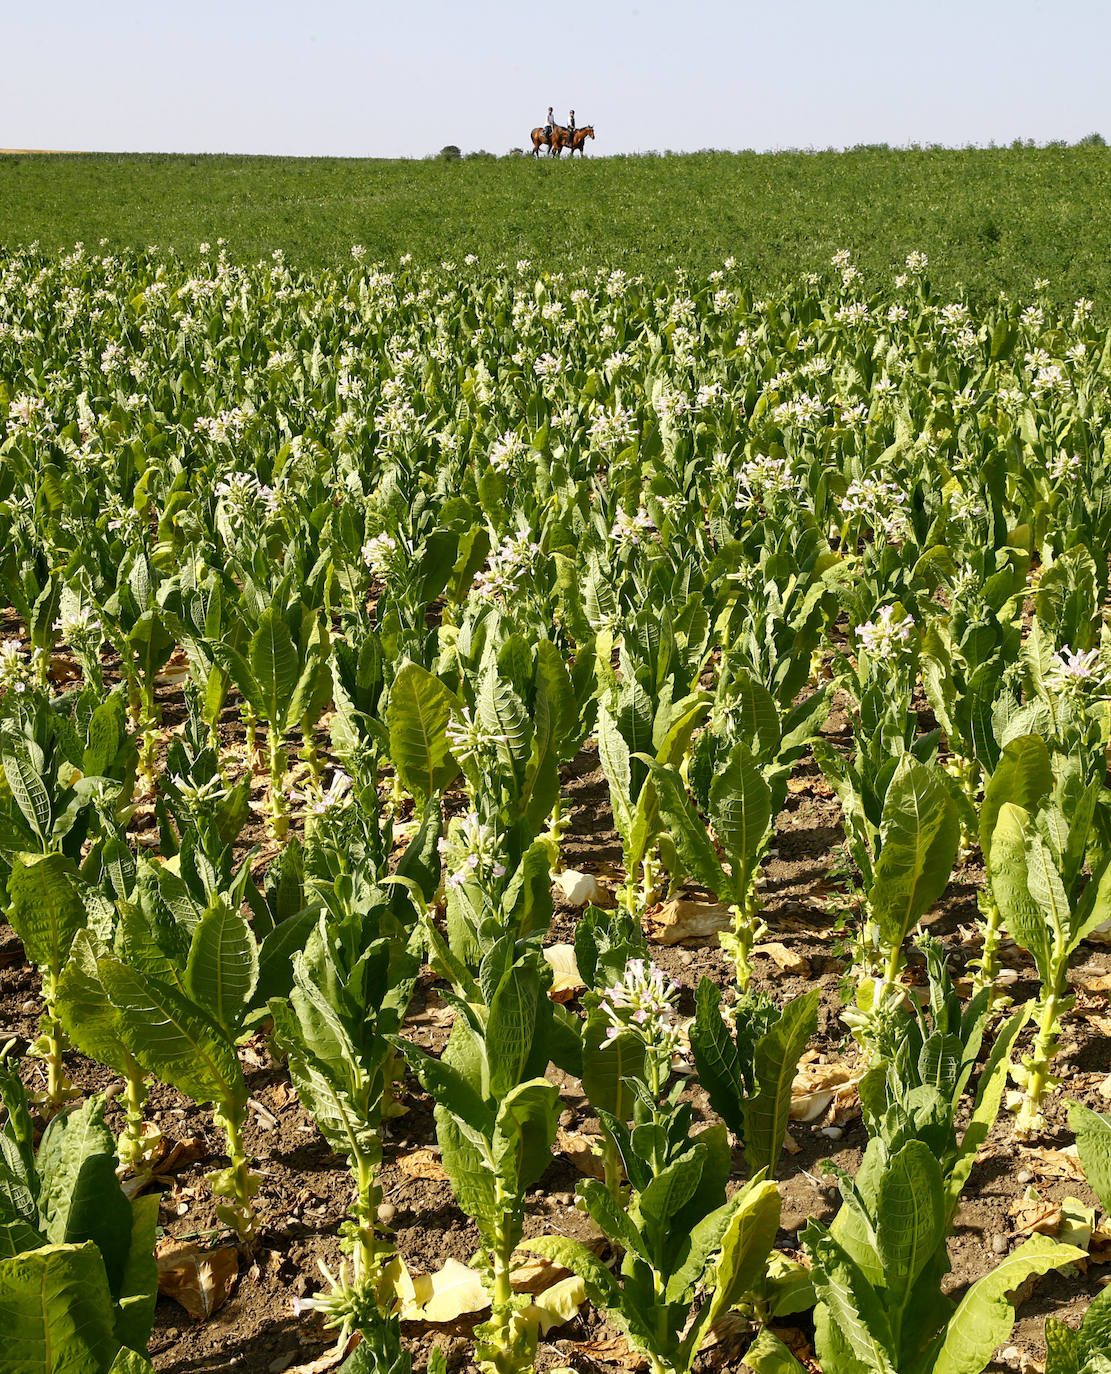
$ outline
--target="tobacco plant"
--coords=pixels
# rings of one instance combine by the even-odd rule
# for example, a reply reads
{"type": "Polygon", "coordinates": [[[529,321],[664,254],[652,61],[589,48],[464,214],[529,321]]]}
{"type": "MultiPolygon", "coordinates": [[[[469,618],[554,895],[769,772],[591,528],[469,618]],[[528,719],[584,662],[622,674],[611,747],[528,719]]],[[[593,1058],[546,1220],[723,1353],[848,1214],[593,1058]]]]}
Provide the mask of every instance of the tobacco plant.
{"type": "Polygon", "coordinates": [[[584,1280],[588,1297],[624,1331],[631,1345],[646,1357],[654,1374],[683,1374],[690,1370],[709,1326],[762,1282],[779,1218],[779,1193],[761,1172],[727,1199],[725,1189],[732,1161],[725,1126],[713,1126],[692,1137],[690,1105],[678,1102],[682,1082],[669,1089],[671,1063],[678,1041],[672,1001],[675,988],[657,968],[633,958],[602,1004],[613,1042],[640,1042],[637,1071],[628,1080],[634,1106],[631,1124],[599,1108],[604,1127],[616,1143],[629,1184],[628,1195],[617,1196],[598,1180],[584,1180],[579,1189],[581,1204],[610,1241],[624,1253],[619,1280],[589,1248],[567,1237],[546,1235],[525,1246],[572,1270],[584,1280]]]}
{"type": "Polygon", "coordinates": [[[13,1368],[52,1368],[50,1351],[63,1350],[72,1367],[92,1371],[150,1371],[144,1357],[153,1322],[157,1283],[154,1247],[158,1216],[158,1195],[128,1198],[117,1181],[115,1142],[104,1121],[105,1099],[94,1095],[80,1109],[53,1118],[36,1146],[27,1100],[16,1070],[6,1060],[0,1064],[0,1092],[8,1117],[0,1137],[0,1310],[7,1318],[8,1361],[13,1368]]]}
{"type": "Polygon", "coordinates": [[[276,1042],[287,1055],[291,1076],[301,1100],[334,1150],[346,1158],[356,1186],[350,1217],[343,1230],[344,1249],[352,1256],[351,1280],[344,1274],[325,1297],[314,1301],[344,1334],[373,1325],[377,1312],[388,1313],[390,1296],[383,1289],[383,1264],[391,1252],[377,1232],[377,1209],[382,1197],[376,1174],[382,1157],[381,1123],[391,1106],[398,1067],[392,1040],[400,1030],[419,970],[420,935],[408,942],[384,900],[369,912],[339,921],[322,916],[293,963],[294,986],[288,1000],[270,1000],[276,1042]]]}
{"type": "Polygon", "coordinates": [[[542,1076],[549,1060],[552,1013],[546,991],[551,979],[550,968],[533,945],[515,953],[513,938],[505,937],[493,944],[480,965],[476,1000],[468,1001],[449,993],[457,1012],[443,1057],[439,1061],[403,1041],[402,1047],[422,1086],[436,1099],[435,1116],[443,1163],[460,1208],[476,1222],[482,1242],[481,1266],[491,1301],[491,1318],[478,1329],[476,1356],[480,1367],[492,1374],[514,1374],[532,1367],[537,1331],[522,1315],[528,1300],[514,1295],[511,1282],[512,1256],[523,1235],[524,1196],[548,1166],[559,1108],[558,1088],[542,1076]]]}
{"type": "Polygon", "coordinates": [[[1017,1136],[1031,1136],[1043,1127],[1042,1098],[1053,1082],[1052,1063],[1056,1051],[1059,1023],[1072,1004],[1066,977],[1070,956],[1090,932],[1111,918],[1111,852],[1091,847],[1097,782],[1085,788],[1074,772],[1059,774],[1054,795],[1034,813],[1009,801],[1000,808],[991,843],[992,889],[1009,933],[1033,956],[1041,986],[1035,1011],[1036,1033],[1030,1052],[1013,1072],[1024,1092],[1014,1125],[1017,1136]]]}

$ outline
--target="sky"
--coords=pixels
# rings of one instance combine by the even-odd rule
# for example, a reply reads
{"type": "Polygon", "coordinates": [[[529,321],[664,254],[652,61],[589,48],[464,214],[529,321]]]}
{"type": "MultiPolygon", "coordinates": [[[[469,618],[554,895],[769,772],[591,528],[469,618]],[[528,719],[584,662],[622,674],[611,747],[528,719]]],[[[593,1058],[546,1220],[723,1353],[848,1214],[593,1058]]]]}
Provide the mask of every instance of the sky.
{"type": "Polygon", "coordinates": [[[485,0],[318,0],[314,3],[197,0],[173,7],[162,0],[62,0],[30,5],[8,0],[3,17],[5,60],[0,85],[0,148],[422,157],[448,145],[500,153],[523,146],[551,103],[562,123],[573,104],[579,124],[595,124],[594,155],[656,150],[824,148],[869,143],[979,144],[1078,139],[1096,130],[1111,139],[1111,7],[1106,0],[936,0],[930,5],[901,0],[684,0],[574,0],[556,5],[485,0]]]}

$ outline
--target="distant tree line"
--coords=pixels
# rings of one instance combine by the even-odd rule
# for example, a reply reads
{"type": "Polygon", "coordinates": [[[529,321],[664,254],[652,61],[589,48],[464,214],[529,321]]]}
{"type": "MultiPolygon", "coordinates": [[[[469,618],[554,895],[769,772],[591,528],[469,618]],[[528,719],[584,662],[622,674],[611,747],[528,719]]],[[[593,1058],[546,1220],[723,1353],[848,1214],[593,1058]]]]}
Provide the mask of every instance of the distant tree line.
{"type": "MultiPolygon", "coordinates": [[[[879,142],[858,144],[842,149],[792,146],[774,149],[778,153],[823,154],[840,151],[859,153],[867,152],[886,153],[894,151],[953,151],[949,144],[912,142],[905,145],[894,145],[879,142]]],[[[1066,140],[1052,140],[1042,143],[1034,139],[1015,138],[1009,145],[990,140],[986,146],[989,150],[1009,147],[1016,150],[1043,147],[1050,149],[1062,149],[1070,147],[1107,147],[1107,141],[1100,132],[1093,131],[1071,144],[1066,140]]],[[[483,149],[463,153],[458,145],[445,145],[437,153],[429,154],[426,159],[444,162],[483,160],[496,160],[498,155],[483,149]]],[[[648,149],[637,155],[652,157],[678,157],[686,154],[673,150],[648,149]]],[[[525,157],[525,150],[516,146],[503,154],[503,158],[525,157]]],[[[758,150],[748,148],[739,150],[737,155],[758,156],[758,150]]],[[[704,148],[697,151],[704,154],[732,151],[724,149],[704,148]]],[[[967,151],[981,145],[968,144],[964,146],[967,151]]]]}

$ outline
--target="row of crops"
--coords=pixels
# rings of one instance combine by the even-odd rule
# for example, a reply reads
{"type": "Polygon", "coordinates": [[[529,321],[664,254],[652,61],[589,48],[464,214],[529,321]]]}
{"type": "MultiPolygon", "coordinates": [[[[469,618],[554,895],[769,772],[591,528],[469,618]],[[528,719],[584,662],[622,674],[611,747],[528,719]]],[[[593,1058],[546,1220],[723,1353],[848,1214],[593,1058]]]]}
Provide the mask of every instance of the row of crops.
{"type": "MultiPolygon", "coordinates": [[[[0,580],[9,617],[0,656],[0,866],[8,920],[42,979],[40,1038],[0,1067],[0,1313],[20,1370],[143,1371],[153,1316],[158,1193],[138,1189],[159,1142],[145,1105],[152,1078],[211,1111],[229,1162],[208,1177],[221,1223],[246,1253],[259,1242],[241,1045],[262,1028],[287,1062],[292,1087],[352,1176],[343,1266],[309,1303],[338,1328],[351,1374],[411,1368],[400,1327],[417,1289],[382,1217],[379,1173],[390,1120],[421,1092],[434,1100],[437,1148],[457,1205],[477,1226],[488,1313],[473,1335],[477,1366],[501,1374],[533,1368],[538,1341],[589,1303],[656,1374],[706,1368],[699,1350],[725,1316],[749,1322],[748,1367],[765,1373],[981,1374],[1012,1330],[1014,1289],[1086,1257],[1078,1247],[1034,1234],[958,1297],[948,1295],[948,1242],[976,1156],[1007,1104],[1017,1139],[1037,1140],[1061,1096],[1053,1061],[1070,1004],[1069,961],[1111,922],[1111,806],[1105,783],[1111,677],[1103,617],[1111,549],[1111,340],[1083,299],[1061,314],[1039,294],[978,313],[932,295],[921,253],[885,283],[866,281],[846,254],[772,298],[755,300],[738,268],[664,282],[448,263],[299,275],[281,257],[246,268],[207,248],[194,276],[161,253],[94,254],[79,247],[64,257],[0,254],[0,580]],[[796,1066],[818,1026],[818,990],[783,1003],[753,982],[754,947],[764,938],[761,879],[793,773],[814,762],[838,798],[850,864],[846,1037],[857,1055],[867,1150],[830,1224],[812,1221],[791,1256],[777,1249],[781,1155],[796,1066]],[[576,998],[554,1001],[548,936],[568,814],[560,774],[595,743],[624,860],[616,904],[586,906],[575,930],[576,998]],[[600,1125],[598,1175],[579,1184],[586,1241],[556,1232],[522,1241],[525,1200],[549,1168],[562,1102],[551,1067],[579,1081],[600,1125]],[[680,1015],[680,989],[654,965],[643,915],[684,885],[728,907],[726,985],[704,978],[680,1015]],[[977,847],[984,865],[977,931],[959,968],[918,928],[977,847]],[[429,968],[454,1018],[440,1057],[416,1046],[406,1016],[429,968]],[[74,1101],[75,1050],[126,1085],[110,1114],[103,1094],[74,1101]],[[1037,997],[1012,1007],[1002,953],[1018,945],[1036,970],[1037,997]],[[562,1278],[539,1296],[515,1288],[517,1267],[541,1255],[562,1278]],[[840,742],[821,734],[836,698],[852,727],[840,742]],[[813,1342],[800,1356],[779,1337],[793,1324],[813,1342]],[[692,1110],[693,1084],[708,1093],[712,1116],[692,1110]]],[[[1077,1330],[1048,1321],[1046,1374],[1108,1374],[1111,1298],[1102,1292],[1077,1330]]],[[[1070,1117],[1089,1184],[1111,1206],[1111,1121],[1076,1103],[1070,1117]]]]}

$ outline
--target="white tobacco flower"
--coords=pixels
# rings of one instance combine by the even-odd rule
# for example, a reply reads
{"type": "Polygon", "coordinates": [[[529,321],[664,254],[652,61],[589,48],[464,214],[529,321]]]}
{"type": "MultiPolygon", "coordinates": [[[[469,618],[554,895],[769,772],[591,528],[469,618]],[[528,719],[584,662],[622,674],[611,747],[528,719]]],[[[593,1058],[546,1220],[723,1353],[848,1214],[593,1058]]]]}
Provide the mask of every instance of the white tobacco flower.
{"type": "Polygon", "coordinates": [[[447,836],[438,840],[438,850],[449,872],[446,881],[448,887],[459,887],[471,880],[481,880],[487,877],[503,877],[506,870],[498,855],[498,846],[491,827],[480,822],[477,813],[471,812],[450,822],[447,836]]]}
{"type": "Polygon", "coordinates": [[[529,446],[514,430],[507,430],[491,445],[489,456],[490,465],[500,472],[507,472],[518,459],[522,458],[529,452],[529,446]]]}
{"type": "Polygon", "coordinates": [[[633,411],[618,406],[611,410],[598,410],[592,419],[587,435],[593,447],[606,448],[624,446],[634,441],[637,436],[637,429],[633,411]]]}
{"type": "Polygon", "coordinates": [[[387,533],[383,532],[364,542],[362,549],[363,561],[374,576],[380,579],[386,579],[396,567],[400,546],[398,540],[387,533]]]}
{"type": "Polygon", "coordinates": [[[333,774],[328,787],[312,805],[311,809],[314,814],[320,816],[346,808],[353,803],[352,784],[351,778],[338,768],[333,774]]]}
{"type": "Polygon", "coordinates": [[[0,642],[0,693],[11,691],[18,695],[24,694],[33,683],[35,678],[35,670],[41,657],[41,651],[35,647],[30,647],[27,658],[23,657],[21,644],[15,640],[0,642]]]}
{"type": "Polygon", "coordinates": [[[790,462],[787,458],[774,458],[764,455],[759,455],[741,465],[738,474],[739,489],[735,504],[738,509],[755,502],[763,501],[770,497],[793,489],[795,482],[790,462]]]}
{"type": "Polygon", "coordinates": [[[276,495],[273,489],[260,482],[254,474],[246,472],[232,472],[217,484],[214,491],[219,506],[232,529],[239,530],[260,520],[269,513],[276,495]]]}
{"type": "Polygon", "coordinates": [[[1060,449],[1058,454],[1047,462],[1047,473],[1052,481],[1057,481],[1063,478],[1074,476],[1080,472],[1082,465],[1081,455],[1067,453],[1065,449],[1060,449]]]}
{"type": "Polygon", "coordinates": [[[622,548],[639,545],[645,536],[655,531],[655,524],[642,505],[635,514],[631,515],[622,509],[618,509],[609,537],[622,548]]]}
{"type": "Polygon", "coordinates": [[[623,978],[606,990],[600,1009],[610,1023],[603,1044],[608,1045],[627,1032],[635,1032],[652,1048],[671,1055],[679,1048],[680,1038],[674,1002],[681,985],[656,966],[638,958],[628,961],[623,978]]]}
{"type": "Polygon", "coordinates": [[[841,510],[846,515],[859,515],[876,531],[882,533],[889,539],[897,538],[906,532],[907,526],[906,508],[908,503],[906,494],[892,484],[869,478],[854,480],[849,486],[841,503],[841,510]]]}
{"type": "Polygon", "coordinates": [[[896,621],[894,606],[885,606],[877,612],[875,621],[870,621],[858,626],[856,633],[862,650],[880,661],[893,661],[901,656],[914,628],[914,622],[910,615],[896,621]]]}
{"type": "Polygon", "coordinates": [[[1066,644],[1060,651],[1054,654],[1047,677],[1051,684],[1064,693],[1089,696],[1106,694],[1109,684],[1109,675],[1097,649],[1074,651],[1066,644]]]}
{"type": "Polygon", "coordinates": [[[471,708],[463,707],[459,715],[452,713],[445,731],[453,755],[460,764],[467,762],[493,750],[497,744],[510,742],[507,735],[486,730],[475,717],[471,708]]]}

